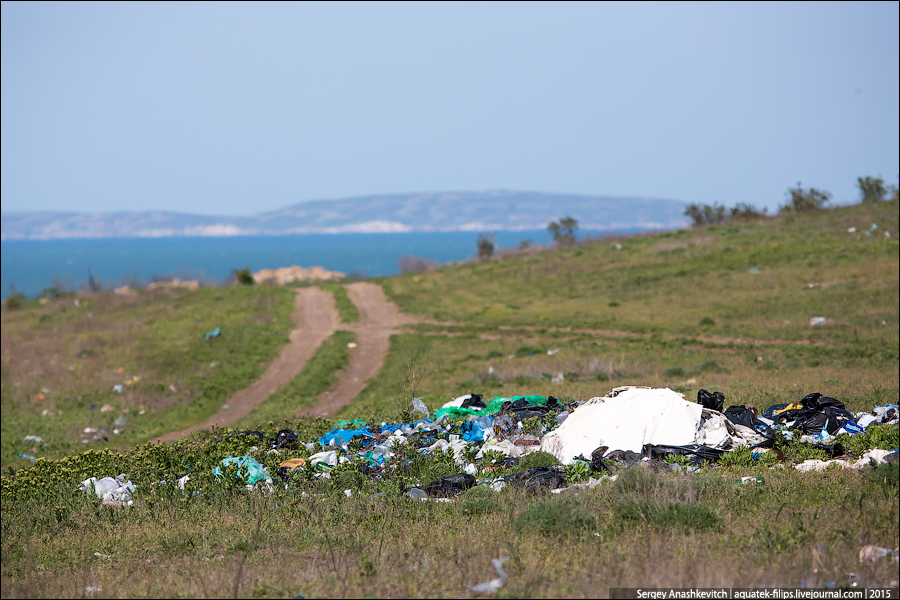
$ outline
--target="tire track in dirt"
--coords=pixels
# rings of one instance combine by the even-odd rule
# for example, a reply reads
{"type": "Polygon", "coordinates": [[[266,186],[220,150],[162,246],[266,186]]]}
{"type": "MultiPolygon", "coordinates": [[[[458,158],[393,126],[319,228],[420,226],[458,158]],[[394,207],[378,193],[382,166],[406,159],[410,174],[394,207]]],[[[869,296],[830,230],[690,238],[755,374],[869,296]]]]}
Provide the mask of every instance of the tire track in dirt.
{"type": "Polygon", "coordinates": [[[158,443],[178,440],[189,436],[199,429],[208,429],[214,426],[225,427],[233,425],[248,414],[278,389],[296,376],[306,365],[317,349],[335,330],[338,324],[338,315],[332,294],[315,287],[308,287],[300,290],[295,298],[292,319],[299,327],[289,333],[289,343],[275,359],[260,378],[248,387],[233,394],[224,404],[228,409],[222,408],[204,423],[163,435],[154,441],[158,443]]]}
{"type": "Polygon", "coordinates": [[[356,306],[360,315],[360,322],[352,325],[341,325],[341,329],[353,330],[357,338],[357,346],[353,349],[347,367],[337,374],[338,380],[334,385],[321,395],[317,404],[300,412],[297,417],[327,417],[348,404],[364,389],[369,379],[375,376],[383,364],[388,352],[390,335],[398,332],[404,324],[423,322],[423,318],[401,314],[395,304],[387,299],[380,285],[364,282],[357,282],[347,286],[348,295],[356,306]]]}

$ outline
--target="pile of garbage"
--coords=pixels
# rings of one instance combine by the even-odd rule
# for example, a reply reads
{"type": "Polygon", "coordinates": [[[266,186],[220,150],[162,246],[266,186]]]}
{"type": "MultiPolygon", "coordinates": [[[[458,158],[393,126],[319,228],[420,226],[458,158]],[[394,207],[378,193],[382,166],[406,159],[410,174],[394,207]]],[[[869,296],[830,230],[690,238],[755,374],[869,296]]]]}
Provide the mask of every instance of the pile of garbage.
{"type": "MultiPolygon", "coordinates": [[[[360,473],[377,480],[406,468],[410,450],[426,456],[450,452],[460,472],[402,490],[413,499],[447,500],[478,484],[499,490],[509,484],[533,491],[560,491],[596,485],[613,475],[610,463],[629,465],[643,460],[676,468],[715,462],[727,453],[745,447],[756,458],[769,451],[779,452],[775,443],[807,443],[827,452],[830,461],[807,461],[794,466],[802,471],[824,468],[835,462],[854,469],[898,460],[898,450],[871,450],[861,457],[846,455],[836,436],[861,434],[874,424],[898,424],[898,405],[877,406],[870,412],[850,413],[840,401],[814,392],[795,403],[772,405],[761,413],[749,406],[725,406],[724,394],[700,389],[696,402],[687,401],[682,394],[668,389],[629,386],[616,388],[604,396],[562,405],[556,398],[533,395],[495,398],[486,403],[479,394],[467,394],[445,404],[432,415],[417,397],[412,408],[424,417],[414,423],[369,425],[361,420],[338,421],[336,428],[315,440],[302,442],[292,430],[282,429],[273,440],[258,431],[243,431],[230,435],[255,437],[253,452],[260,449],[283,456],[274,475],[288,485],[295,470],[312,471],[315,478],[329,478],[334,468],[356,460],[360,473]],[[495,477],[495,472],[515,468],[525,456],[540,451],[554,456],[556,464],[495,477]],[[676,455],[680,460],[665,460],[676,455]]],[[[213,471],[219,479],[222,467],[235,463],[249,490],[260,484],[271,487],[275,481],[266,468],[251,456],[228,457],[213,471]]],[[[106,499],[127,504],[135,487],[122,479],[93,479],[82,482],[81,489],[106,499]]],[[[182,489],[190,478],[187,474],[177,481],[182,489]]]]}

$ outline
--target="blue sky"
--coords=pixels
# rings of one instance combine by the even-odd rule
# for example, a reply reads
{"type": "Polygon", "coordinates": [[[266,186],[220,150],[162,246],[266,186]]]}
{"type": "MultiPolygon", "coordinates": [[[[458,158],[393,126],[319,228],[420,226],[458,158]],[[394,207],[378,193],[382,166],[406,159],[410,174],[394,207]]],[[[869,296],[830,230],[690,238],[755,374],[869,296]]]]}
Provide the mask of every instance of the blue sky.
{"type": "Polygon", "coordinates": [[[689,202],[748,203],[775,211],[796,182],[832,192],[835,204],[857,201],[856,177],[872,174],[896,185],[900,168],[900,44],[898,3],[692,3],[356,4],[26,3],[2,2],[2,211],[69,210],[84,212],[158,210],[227,215],[253,214],[306,200],[388,193],[498,189],[671,198],[689,202]]]}

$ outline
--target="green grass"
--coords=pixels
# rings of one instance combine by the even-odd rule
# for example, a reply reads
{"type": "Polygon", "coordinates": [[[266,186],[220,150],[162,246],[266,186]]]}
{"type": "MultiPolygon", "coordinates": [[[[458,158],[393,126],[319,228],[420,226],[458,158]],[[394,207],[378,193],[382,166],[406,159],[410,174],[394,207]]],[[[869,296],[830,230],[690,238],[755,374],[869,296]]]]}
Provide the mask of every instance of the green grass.
{"type": "Polygon", "coordinates": [[[335,306],[339,313],[340,317],[340,322],[344,324],[350,324],[360,322],[360,316],[356,306],[350,299],[345,285],[331,282],[320,282],[315,284],[322,289],[331,292],[335,300],[335,306]]]}
{"type": "Polygon", "coordinates": [[[174,429],[196,423],[215,413],[227,397],[256,380],[289,339],[294,291],[271,286],[236,286],[220,288],[203,288],[197,291],[146,292],[134,299],[104,294],[82,298],[77,307],[69,297],[43,306],[3,313],[4,361],[2,367],[2,450],[0,456],[3,468],[27,464],[17,454],[59,457],[91,447],[125,448],[174,429]],[[108,430],[109,442],[81,443],[85,427],[108,430]],[[25,435],[39,435],[46,445],[22,442],[25,435]],[[223,334],[205,341],[205,334],[218,325],[223,334]],[[118,418],[126,419],[120,436],[112,433],[118,418]],[[122,394],[113,391],[113,385],[124,385],[122,394]],[[100,412],[106,404],[112,409],[100,412]]]}

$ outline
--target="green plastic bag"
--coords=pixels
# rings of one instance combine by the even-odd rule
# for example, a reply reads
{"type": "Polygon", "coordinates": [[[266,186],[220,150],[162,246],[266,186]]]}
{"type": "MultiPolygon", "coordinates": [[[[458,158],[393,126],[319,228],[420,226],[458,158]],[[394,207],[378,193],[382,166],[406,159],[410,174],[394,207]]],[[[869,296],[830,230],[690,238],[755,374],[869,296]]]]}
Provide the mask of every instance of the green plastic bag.
{"type": "MultiPolygon", "coordinates": [[[[222,460],[222,465],[227,465],[235,463],[238,465],[239,473],[242,478],[248,485],[252,485],[260,481],[264,481],[270,478],[268,473],[264,466],[259,463],[256,459],[248,456],[241,456],[239,457],[228,457],[222,460]]],[[[221,467],[216,467],[212,470],[218,480],[222,475],[221,467]]]]}
{"type": "Polygon", "coordinates": [[[526,399],[532,405],[542,405],[547,403],[548,399],[542,396],[536,395],[522,395],[511,397],[496,397],[486,404],[485,408],[479,409],[452,407],[438,409],[435,413],[435,421],[445,414],[453,418],[463,416],[474,415],[478,417],[496,414],[505,402],[510,401],[514,402],[521,399],[526,399]]]}

